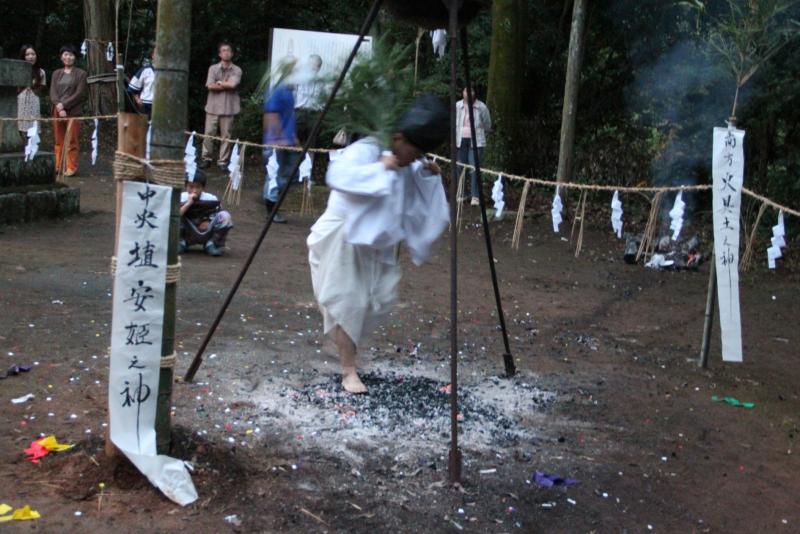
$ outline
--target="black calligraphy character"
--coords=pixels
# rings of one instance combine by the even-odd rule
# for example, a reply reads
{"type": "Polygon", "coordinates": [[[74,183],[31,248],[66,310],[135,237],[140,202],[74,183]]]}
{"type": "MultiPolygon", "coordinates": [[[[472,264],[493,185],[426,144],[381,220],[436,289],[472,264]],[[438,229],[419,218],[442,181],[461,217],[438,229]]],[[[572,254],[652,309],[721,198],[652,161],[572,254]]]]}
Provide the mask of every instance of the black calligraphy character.
{"type": "Polygon", "coordinates": [[[134,355],[128,368],[129,369],[135,368],[136,369],[145,369],[145,366],[139,363],[138,356],[134,355]]]}
{"type": "Polygon", "coordinates": [[[137,213],[135,223],[137,229],[141,229],[146,225],[153,229],[158,227],[150,220],[157,220],[156,214],[145,207],[141,213],[137,213]]]}
{"type": "Polygon", "coordinates": [[[140,247],[139,242],[135,241],[134,248],[129,251],[129,254],[133,257],[127,265],[130,266],[134,264],[135,267],[151,267],[156,268],[159,266],[153,263],[153,256],[155,248],[155,245],[148,240],[144,247],[140,247]]]}
{"type": "Polygon", "coordinates": [[[733,228],[731,225],[729,218],[726,216],[724,219],[723,228],[721,229],[726,230],[732,230],[733,228]]]}
{"type": "Polygon", "coordinates": [[[733,186],[731,183],[733,180],[733,175],[729,173],[725,173],[727,174],[722,178],[723,184],[722,188],[723,192],[729,187],[731,191],[735,192],[737,191],[733,186]]]}
{"type": "Polygon", "coordinates": [[[150,397],[151,391],[150,387],[146,384],[143,383],[143,374],[138,372],[138,383],[131,392],[131,383],[127,380],[124,381],[125,389],[120,393],[124,398],[122,407],[132,407],[133,403],[137,405],[137,421],[136,425],[137,443],[141,451],[139,433],[141,405],[150,397]]]}
{"type": "Polygon", "coordinates": [[[729,266],[734,264],[735,262],[735,256],[733,252],[732,252],[729,247],[726,252],[722,255],[721,261],[723,266],[729,266]]]}
{"type": "Polygon", "coordinates": [[[734,148],[736,147],[736,139],[734,135],[729,131],[724,139],[724,145],[725,147],[734,148]]]}
{"type": "Polygon", "coordinates": [[[156,195],[156,191],[150,189],[149,184],[145,184],[146,186],[144,193],[138,192],[137,193],[141,200],[145,202],[145,207],[148,207],[150,199],[156,195]]]}
{"type": "Polygon", "coordinates": [[[727,163],[729,167],[732,166],[734,156],[732,152],[728,153],[723,154],[723,158],[727,163]]]}
{"type": "Polygon", "coordinates": [[[149,328],[149,323],[140,325],[135,323],[131,323],[124,328],[128,330],[126,342],[126,345],[132,345],[136,346],[144,344],[152,345],[152,342],[146,340],[150,333],[149,328]]]}
{"type": "Polygon", "coordinates": [[[140,280],[138,282],[138,287],[131,288],[131,296],[122,302],[127,302],[133,300],[135,307],[133,311],[146,311],[144,305],[147,299],[155,297],[149,294],[152,290],[152,287],[144,285],[144,281],[140,280]]]}
{"type": "Polygon", "coordinates": [[[723,208],[725,212],[732,213],[733,209],[732,195],[729,194],[728,196],[722,199],[723,203],[723,208]]]}

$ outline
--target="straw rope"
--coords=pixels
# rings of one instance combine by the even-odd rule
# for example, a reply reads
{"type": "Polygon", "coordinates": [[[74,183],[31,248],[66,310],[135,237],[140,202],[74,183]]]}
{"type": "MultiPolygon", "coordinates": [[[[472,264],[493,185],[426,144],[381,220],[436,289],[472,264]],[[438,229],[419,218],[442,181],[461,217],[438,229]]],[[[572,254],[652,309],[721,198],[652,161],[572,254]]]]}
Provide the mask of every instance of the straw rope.
{"type": "Polygon", "coordinates": [[[173,353],[167,356],[161,356],[160,361],[160,368],[174,368],[176,364],[177,360],[177,355],[174,351],[173,353]]]}
{"type": "MultiPolygon", "coordinates": [[[[582,190],[628,193],[650,193],[688,191],[707,191],[713,187],[709,184],[670,186],[656,187],[652,186],[636,187],[568,182],[560,182],[512,174],[485,168],[481,168],[482,173],[498,177],[504,177],[512,181],[519,181],[540,186],[582,190]]],[[[771,207],[788,215],[800,218],[800,211],[788,207],[743,187],[741,192],[771,207]]],[[[117,119],[117,114],[112,115],[104,115],[69,117],[42,117],[33,120],[44,122],[50,122],[74,120],[83,121],[98,119],[104,120],[117,119]]],[[[242,146],[301,152],[302,147],[263,144],[246,141],[239,141],[242,146]]],[[[195,136],[201,138],[210,138],[217,141],[225,141],[234,142],[233,139],[197,133],[195,131],[195,136]]],[[[435,162],[452,163],[451,159],[432,153],[426,155],[435,162]]],[[[16,117],[0,117],[0,122],[19,122],[32,120],[16,117]]],[[[320,154],[333,152],[337,149],[310,148],[307,152],[320,154]]],[[[457,161],[457,165],[465,169],[475,170],[475,166],[457,161]]],[[[186,135],[192,135],[187,130],[186,135]]],[[[184,184],[181,177],[181,186],[184,184]]]]}
{"type": "Polygon", "coordinates": [[[755,239],[757,231],[763,215],[768,205],[762,202],[760,205],[755,221],[746,244],[746,247],[740,261],[740,271],[745,272],[749,271],[752,260],[755,239]]]}
{"type": "MultiPolygon", "coordinates": [[[[179,260],[177,264],[171,264],[167,265],[165,281],[168,284],[174,284],[179,283],[182,266],[182,262],[179,260]]],[[[112,277],[116,276],[117,265],[118,261],[116,256],[112,256],[110,262],[110,273],[112,277]]]]}

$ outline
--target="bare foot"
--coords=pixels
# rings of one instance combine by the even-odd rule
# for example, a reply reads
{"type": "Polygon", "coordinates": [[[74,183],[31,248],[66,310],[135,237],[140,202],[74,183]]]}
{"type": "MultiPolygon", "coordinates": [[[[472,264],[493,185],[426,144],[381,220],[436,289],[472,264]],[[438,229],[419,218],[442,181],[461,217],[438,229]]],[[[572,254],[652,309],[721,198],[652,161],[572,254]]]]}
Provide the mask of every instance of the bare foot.
{"type": "Polygon", "coordinates": [[[362,382],[354,369],[343,369],[342,380],[342,387],[348,392],[354,394],[363,394],[367,393],[367,388],[362,382]]]}

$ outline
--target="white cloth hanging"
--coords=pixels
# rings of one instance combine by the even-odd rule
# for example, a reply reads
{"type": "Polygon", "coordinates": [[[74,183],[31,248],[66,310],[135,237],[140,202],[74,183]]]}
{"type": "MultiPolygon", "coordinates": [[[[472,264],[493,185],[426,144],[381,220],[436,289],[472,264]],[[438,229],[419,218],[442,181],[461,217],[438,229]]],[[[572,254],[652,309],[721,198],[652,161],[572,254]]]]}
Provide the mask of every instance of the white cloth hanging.
{"type": "Polygon", "coordinates": [[[623,222],[622,220],[623,214],[622,202],[619,198],[619,192],[615,190],[611,203],[611,221],[613,230],[618,238],[622,238],[623,222]]]}
{"type": "Polygon", "coordinates": [[[85,57],[87,53],[88,49],[88,45],[87,40],[84,40],[81,45],[80,50],[82,56],[85,57]]]}
{"type": "Polygon", "coordinates": [[[563,204],[559,192],[557,187],[555,194],[552,204],[551,214],[552,216],[553,231],[558,234],[560,225],[563,220],[561,213],[563,209],[563,204]]]}
{"type": "Polygon", "coordinates": [[[151,147],[152,125],[151,121],[148,125],[148,129],[146,135],[146,143],[145,158],[148,162],[150,160],[151,152],[151,147]]]}
{"type": "Polygon", "coordinates": [[[500,177],[499,175],[493,186],[492,191],[492,198],[494,202],[495,214],[495,219],[500,220],[502,216],[505,204],[504,199],[504,189],[501,175],[500,177]]]}
{"type": "Polygon", "coordinates": [[[38,151],[40,141],[38,121],[34,121],[31,127],[26,131],[28,140],[25,149],[25,162],[33,160],[38,151]]]}
{"type": "Polygon", "coordinates": [[[438,56],[439,58],[443,58],[446,54],[447,36],[447,31],[443,29],[438,29],[430,32],[434,51],[438,56]]]}
{"type": "Polygon", "coordinates": [[[785,232],[783,211],[780,210],[777,224],[772,227],[773,236],[771,239],[771,246],[767,249],[768,265],[770,269],[776,269],[776,260],[782,257],[782,248],[786,247],[785,236],[785,232]]]}
{"type": "Polygon", "coordinates": [[[114,48],[113,43],[109,42],[106,49],[106,55],[107,61],[112,62],[113,62],[114,58],[114,48]]]}
{"type": "Polygon", "coordinates": [[[194,146],[195,134],[193,130],[186,144],[184,160],[186,177],[187,181],[192,182],[194,181],[197,169],[196,154],[196,147],[194,146]]]}
{"type": "Polygon", "coordinates": [[[91,157],[92,165],[94,166],[96,162],[98,155],[98,138],[99,120],[95,118],[94,121],[94,129],[91,138],[91,144],[92,148],[91,157]]]}
{"type": "Polygon", "coordinates": [[[240,152],[238,139],[232,150],[228,167],[231,183],[231,190],[238,191],[241,180],[240,152]]]}

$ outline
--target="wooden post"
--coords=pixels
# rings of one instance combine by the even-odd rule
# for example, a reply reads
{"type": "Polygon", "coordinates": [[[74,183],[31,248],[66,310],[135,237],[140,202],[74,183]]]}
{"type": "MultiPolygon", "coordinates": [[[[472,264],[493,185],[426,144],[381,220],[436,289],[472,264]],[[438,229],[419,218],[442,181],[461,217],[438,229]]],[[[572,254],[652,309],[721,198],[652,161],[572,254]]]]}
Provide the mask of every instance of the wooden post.
{"type": "Polygon", "coordinates": [[[713,316],[715,312],[715,306],[717,295],[716,272],[716,263],[715,256],[712,252],[711,259],[711,263],[709,273],[709,277],[703,335],[700,356],[698,363],[701,368],[707,368],[708,364],[708,357],[710,346],[710,340],[713,323],[713,316]]]}
{"type": "Polygon", "coordinates": [[[573,171],[575,126],[576,121],[580,75],[583,52],[583,38],[586,15],[586,0],[574,0],[571,32],[570,36],[569,51],[563,103],[559,158],[557,177],[558,183],[572,180],[573,171]]]}
{"type": "Polygon", "coordinates": [[[449,454],[449,480],[453,483],[460,483],[461,479],[462,458],[458,443],[458,354],[457,331],[457,229],[455,225],[457,214],[457,185],[458,179],[456,137],[457,61],[458,13],[461,4],[460,0],[449,0],[449,26],[448,35],[450,42],[451,75],[450,80],[450,144],[451,172],[449,192],[450,214],[450,302],[451,306],[450,313],[451,386],[450,397],[451,419],[451,444],[449,454]]]}
{"type": "MultiPolygon", "coordinates": [[[[87,72],[89,76],[89,95],[93,114],[101,115],[113,113],[115,99],[114,95],[112,67],[106,56],[108,43],[114,41],[114,18],[113,5],[110,0],[83,0],[84,25],[87,38],[87,72]],[[110,75],[111,79],[105,78],[106,74],[110,75]]],[[[115,41],[114,47],[118,46],[115,41]]]]}
{"type": "MultiPolygon", "coordinates": [[[[140,115],[128,113],[118,113],[118,151],[138,157],[145,157],[145,141],[147,126],[146,118],[140,115]]],[[[122,181],[115,179],[116,187],[115,235],[114,252],[116,252],[119,238],[120,218],[122,203],[122,181]]],[[[110,420],[106,433],[105,452],[107,456],[112,457],[116,456],[117,450],[110,439],[110,420]]]]}
{"type": "MultiPolygon", "coordinates": [[[[158,51],[155,67],[156,82],[152,114],[151,155],[153,160],[166,160],[179,161],[183,159],[185,142],[184,134],[187,122],[188,77],[190,42],[191,38],[191,0],[159,0],[156,29],[156,44],[158,51]]],[[[171,445],[171,428],[170,413],[173,378],[173,366],[161,367],[156,414],[156,436],[158,453],[167,453],[171,445]]],[[[176,312],[176,283],[167,283],[165,293],[162,347],[162,357],[170,356],[174,353],[176,312]]],[[[167,259],[170,266],[178,263],[178,247],[180,215],[179,211],[180,187],[175,187],[172,193],[167,259]]]]}

